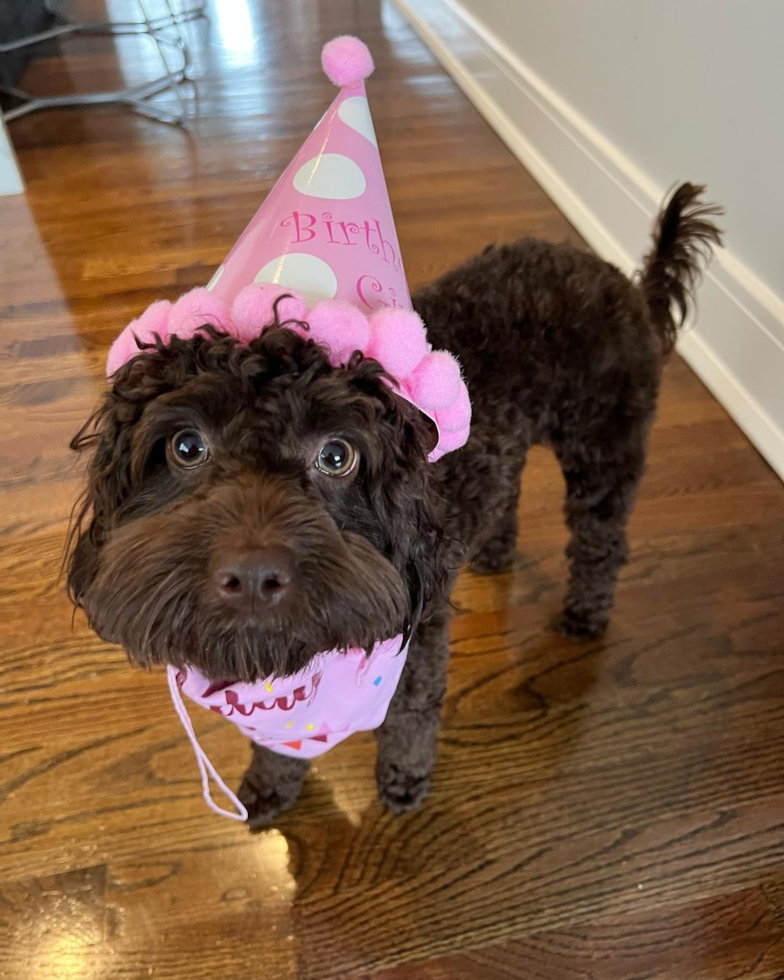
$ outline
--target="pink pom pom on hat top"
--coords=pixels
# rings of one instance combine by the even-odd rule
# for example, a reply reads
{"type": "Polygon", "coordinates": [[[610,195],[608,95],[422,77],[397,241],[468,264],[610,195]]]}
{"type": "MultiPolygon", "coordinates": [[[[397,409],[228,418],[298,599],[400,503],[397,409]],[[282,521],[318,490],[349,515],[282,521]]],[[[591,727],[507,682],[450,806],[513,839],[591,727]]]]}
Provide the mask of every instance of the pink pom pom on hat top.
{"type": "Polygon", "coordinates": [[[374,71],[374,64],[369,50],[365,44],[355,37],[347,35],[337,37],[326,43],[322,51],[321,61],[324,72],[332,83],[340,88],[365,79],[374,71]]]}
{"type": "Polygon", "coordinates": [[[121,332],[110,349],[106,367],[109,377],[140,352],[138,344],[192,337],[205,323],[248,344],[273,322],[276,300],[279,322],[325,346],[332,365],[345,365],[355,350],[375,359],[397,380],[400,394],[436,423],[440,438],[429,458],[433,461],[465,444],[470,431],[471,403],[456,359],[446,351],[432,351],[425,326],[413,309],[364,84],[374,67],[368,47],[357,38],[343,35],[325,44],[321,64],[329,80],[340,88],[337,97],[270,192],[206,288],[193,289],[174,302],[156,301],[121,332]],[[296,323],[308,323],[307,333],[296,323]]]}

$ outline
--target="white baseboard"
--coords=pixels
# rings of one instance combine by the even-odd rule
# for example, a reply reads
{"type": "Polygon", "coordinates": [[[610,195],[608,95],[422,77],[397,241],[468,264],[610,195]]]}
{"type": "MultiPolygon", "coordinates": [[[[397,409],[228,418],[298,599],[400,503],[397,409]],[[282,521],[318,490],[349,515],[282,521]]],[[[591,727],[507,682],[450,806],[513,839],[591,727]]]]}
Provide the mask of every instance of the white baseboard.
{"type": "MultiPolygon", "coordinates": [[[[394,0],[397,6],[484,117],[598,254],[630,273],[649,244],[651,225],[667,189],[655,185],[641,170],[554,91],[498,38],[454,0],[394,0]]],[[[699,294],[699,322],[685,331],[677,349],[784,480],[784,303],[727,250],[721,249],[706,275],[699,294]]],[[[699,182],[700,174],[673,174],[673,180],[689,179],[699,182]]]]}
{"type": "Polygon", "coordinates": [[[22,193],[24,188],[20,170],[3,120],[0,118],[0,195],[12,195],[22,193]]]}

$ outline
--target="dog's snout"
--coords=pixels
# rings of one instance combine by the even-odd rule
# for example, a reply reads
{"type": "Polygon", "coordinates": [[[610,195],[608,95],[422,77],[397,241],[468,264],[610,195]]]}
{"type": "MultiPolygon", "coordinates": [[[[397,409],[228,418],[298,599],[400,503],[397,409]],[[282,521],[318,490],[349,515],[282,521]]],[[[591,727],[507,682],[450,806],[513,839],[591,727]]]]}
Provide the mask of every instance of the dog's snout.
{"type": "Polygon", "coordinates": [[[214,590],[223,602],[245,609],[277,605],[283,601],[291,589],[295,578],[295,563],[291,550],[282,546],[272,546],[251,550],[238,550],[226,551],[219,555],[214,563],[212,578],[214,590]]]}

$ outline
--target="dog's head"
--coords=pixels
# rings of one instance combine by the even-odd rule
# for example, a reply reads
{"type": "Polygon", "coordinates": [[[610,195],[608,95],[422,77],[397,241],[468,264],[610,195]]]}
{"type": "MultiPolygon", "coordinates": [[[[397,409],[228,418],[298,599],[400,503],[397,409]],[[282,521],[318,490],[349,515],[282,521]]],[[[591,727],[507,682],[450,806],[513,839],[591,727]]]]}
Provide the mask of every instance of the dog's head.
{"type": "Polygon", "coordinates": [[[191,664],[211,677],[247,681],[297,672],[322,650],[372,646],[376,641],[410,631],[446,586],[447,558],[427,455],[431,434],[428,421],[389,387],[379,363],[356,354],[347,368],[332,368],[323,348],[288,328],[273,326],[247,346],[215,331],[147,348],[118,371],[100,407],[71,445],[91,452],[83,511],[74,528],[68,568],[68,592],[102,638],[121,644],[137,664],[191,664]]]}

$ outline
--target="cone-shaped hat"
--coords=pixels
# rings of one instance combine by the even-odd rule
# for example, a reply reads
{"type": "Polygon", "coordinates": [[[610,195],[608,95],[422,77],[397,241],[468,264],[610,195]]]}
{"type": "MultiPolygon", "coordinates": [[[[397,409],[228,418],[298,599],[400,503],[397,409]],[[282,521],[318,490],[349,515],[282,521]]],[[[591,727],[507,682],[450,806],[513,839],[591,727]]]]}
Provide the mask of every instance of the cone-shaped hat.
{"type": "Polygon", "coordinates": [[[412,308],[376,138],[366,96],[364,78],[373,68],[367,48],[355,38],[337,38],[325,47],[322,61],[330,79],[342,84],[339,94],[275,185],[207,287],[230,306],[241,289],[250,283],[271,283],[299,290],[310,308],[319,300],[341,299],[353,303],[367,313],[382,307],[412,308]]]}

